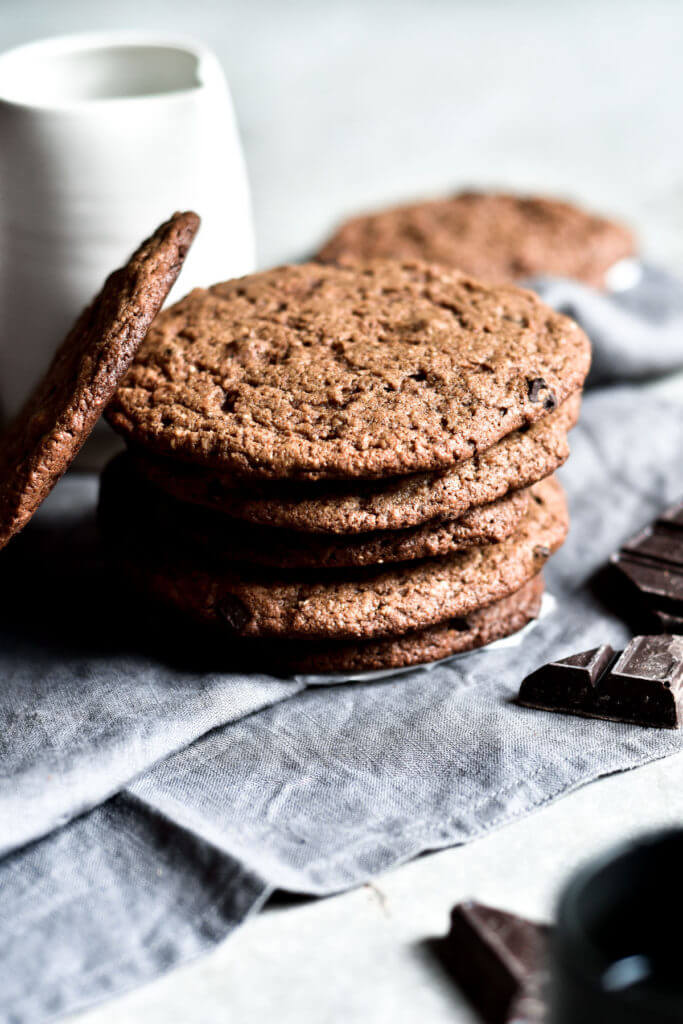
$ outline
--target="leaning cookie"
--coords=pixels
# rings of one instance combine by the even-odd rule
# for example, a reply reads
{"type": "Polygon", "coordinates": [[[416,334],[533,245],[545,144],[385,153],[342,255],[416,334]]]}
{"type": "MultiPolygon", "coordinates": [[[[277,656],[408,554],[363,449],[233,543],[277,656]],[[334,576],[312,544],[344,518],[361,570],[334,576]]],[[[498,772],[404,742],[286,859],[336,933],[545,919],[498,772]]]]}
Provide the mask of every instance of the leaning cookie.
{"type": "Polygon", "coordinates": [[[151,598],[179,610],[190,619],[222,625],[228,634],[241,637],[320,638],[380,638],[417,630],[471,613],[515,592],[539,572],[550,554],[561,545],[569,528],[565,497],[559,484],[552,478],[533,487],[529,512],[513,535],[501,543],[476,548],[445,558],[405,564],[386,570],[346,570],[324,576],[270,575],[180,559],[178,551],[171,550],[164,559],[155,554],[147,558],[124,537],[116,558],[136,585],[151,598]]]}
{"type": "Polygon", "coordinates": [[[421,259],[457,268],[483,280],[497,283],[514,282],[537,276],[550,275],[573,278],[598,288],[604,287],[607,272],[617,261],[635,255],[635,241],[629,230],[620,224],[587,212],[571,204],[554,199],[490,193],[466,192],[447,198],[410,204],[351,219],[341,226],[319,252],[317,258],[324,263],[387,258],[400,260],[421,259]]]}
{"type": "Polygon", "coordinates": [[[149,327],[175,281],[200,223],[196,214],[190,212],[176,214],[139,247],[125,266],[112,273],[91,305],[83,313],[57,351],[50,367],[24,406],[0,438],[0,549],[24,526],[72,462],[126,372],[149,327]]]}
{"type": "Polygon", "coordinates": [[[516,491],[489,505],[472,509],[459,519],[433,522],[405,530],[379,531],[357,535],[321,535],[249,525],[209,509],[177,501],[151,485],[135,471],[130,457],[125,453],[112,460],[103,473],[100,486],[99,519],[103,533],[111,535],[128,530],[132,541],[149,550],[159,545],[196,551],[206,560],[288,568],[317,568],[322,569],[369,566],[443,556],[473,547],[496,543],[508,538],[519,525],[529,506],[529,491],[516,491]]]}
{"type": "Polygon", "coordinates": [[[139,475],[181,502],[199,504],[246,522],[279,529],[331,535],[368,533],[372,531],[402,530],[439,520],[454,520],[540,481],[558,469],[570,454],[567,433],[576,423],[580,409],[581,395],[577,392],[558,409],[526,430],[512,433],[479,455],[442,472],[390,478],[386,480],[304,484],[268,484],[246,487],[227,476],[175,460],[154,458],[138,449],[131,449],[131,459],[139,475]]]}
{"type": "Polygon", "coordinates": [[[250,481],[366,478],[444,469],[482,452],[510,433],[540,420],[582,387],[590,362],[590,343],[577,324],[543,304],[533,293],[509,286],[490,287],[451,269],[423,263],[376,262],[360,266],[334,267],[311,264],[278,268],[194,292],[158,316],[106,415],[131,445],[250,481]]]}

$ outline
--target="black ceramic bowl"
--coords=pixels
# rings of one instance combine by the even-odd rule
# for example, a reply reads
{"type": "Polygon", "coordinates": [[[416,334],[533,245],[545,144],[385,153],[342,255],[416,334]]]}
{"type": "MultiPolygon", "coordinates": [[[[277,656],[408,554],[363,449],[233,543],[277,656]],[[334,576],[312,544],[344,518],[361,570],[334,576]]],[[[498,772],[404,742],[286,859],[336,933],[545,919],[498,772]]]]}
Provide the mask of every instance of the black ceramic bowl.
{"type": "Polygon", "coordinates": [[[588,866],[572,878],[560,900],[557,923],[551,951],[550,1024],[660,1024],[683,1020],[683,829],[659,833],[624,847],[588,866]]]}

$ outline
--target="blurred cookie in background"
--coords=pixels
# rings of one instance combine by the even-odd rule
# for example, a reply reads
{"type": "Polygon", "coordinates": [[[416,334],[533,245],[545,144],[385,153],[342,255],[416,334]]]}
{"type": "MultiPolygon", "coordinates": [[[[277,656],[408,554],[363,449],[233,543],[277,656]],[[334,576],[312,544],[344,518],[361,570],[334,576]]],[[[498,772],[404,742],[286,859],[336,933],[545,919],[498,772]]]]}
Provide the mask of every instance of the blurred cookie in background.
{"type": "Polygon", "coordinates": [[[343,223],[319,251],[316,258],[321,262],[332,263],[380,258],[403,260],[419,259],[456,268],[490,283],[509,283],[544,275],[572,278],[597,288],[606,288],[608,271],[616,264],[637,254],[635,238],[625,226],[558,199],[497,193],[466,191],[450,197],[408,204],[353,218],[343,223]]]}

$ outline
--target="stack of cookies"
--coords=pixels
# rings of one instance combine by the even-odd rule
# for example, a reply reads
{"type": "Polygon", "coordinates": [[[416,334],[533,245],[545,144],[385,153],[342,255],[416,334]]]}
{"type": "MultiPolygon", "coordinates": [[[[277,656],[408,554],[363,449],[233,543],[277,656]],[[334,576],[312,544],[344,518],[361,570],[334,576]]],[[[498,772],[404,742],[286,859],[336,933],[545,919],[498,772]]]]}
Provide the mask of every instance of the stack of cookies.
{"type": "Polygon", "coordinates": [[[106,414],[129,447],[104,473],[100,508],[102,527],[132,580],[145,594],[189,620],[204,622],[229,644],[230,657],[245,653],[253,665],[289,671],[354,672],[423,663],[486,644],[521,628],[538,613],[543,587],[540,569],[565,538],[568,522],[565,498],[552,473],[568,456],[567,433],[576,420],[590,357],[588,340],[576,324],[512,285],[487,286],[453,269],[417,261],[377,261],[344,266],[307,264],[276,269],[193,292],[157,317],[106,414]]]}

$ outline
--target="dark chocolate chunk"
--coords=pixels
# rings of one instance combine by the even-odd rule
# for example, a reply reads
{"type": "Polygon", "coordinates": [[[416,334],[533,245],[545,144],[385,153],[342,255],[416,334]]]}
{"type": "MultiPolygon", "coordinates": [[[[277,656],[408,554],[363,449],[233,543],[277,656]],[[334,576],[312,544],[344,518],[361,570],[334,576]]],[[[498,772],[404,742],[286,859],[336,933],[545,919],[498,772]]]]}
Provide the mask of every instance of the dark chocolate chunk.
{"type": "Polygon", "coordinates": [[[234,594],[228,593],[223,595],[219,605],[219,609],[228,626],[236,632],[241,631],[251,619],[251,613],[245,604],[234,594]]]}
{"type": "Polygon", "coordinates": [[[678,725],[678,704],[683,686],[683,637],[662,635],[650,637],[637,637],[630,643],[603,679],[598,699],[604,701],[608,708],[624,706],[636,712],[636,720],[641,720],[645,724],[657,724],[675,729],[678,725]]]}
{"type": "Polygon", "coordinates": [[[675,616],[663,611],[654,611],[653,618],[658,625],[662,632],[673,634],[683,634],[683,617],[675,616]]]}
{"type": "Polygon", "coordinates": [[[621,553],[635,557],[654,561],[666,566],[683,566],[683,532],[674,532],[664,529],[653,530],[647,529],[622,546],[621,553]]]}
{"type": "Polygon", "coordinates": [[[528,394],[529,400],[533,403],[537,403],[540,399],[542,393],[547,387],[545,380],[540,377],[537,378],[529,379],[527,383],[528,394]]]}
{"type": "Polygon", "coordinates": [[[661,728],[677,728],[680,724],[683,695],[683,636],[660,634],[634,638],[618,656],[606,645],[543,666],[531,674],[521,684],[518,700],[520,704],[536,708],[661,728]]]}
{"type": "Polygon", "coordinates": [[[575,709],[579,711],[585,704],[593,699],[593,691],[598,681],[614,658],[614,651],[608,644],[543,666],[528,676],[522,684],[519,696],[520,702],[532,706],[544,707],[550,702],[554,708],[575,709]]]}
{"type": "Polygon", "coordinates": [[[660,629],[672,633],[683,633],[683,505],[679,504],[666,510],[649,526],[624,544],[611,560],[613,565],[627,583],[629,592],[636,598],[635,609],[646,622],[650,629],[660,629]]]}
{"type": "Polygon", "coordinates": [[[539,1024],[547,1018],[543,994],[546,984],[546,958],[549,928],[512,914],[473,902],[464,902],[452,910],[450,931],[443,943],[441,959],[482,1019],[488,1024],[539,1024]]]}
{"type": "Polygon", "coordinates": [[[683,572],[678,572],[673,568],[618,554],[612,561],[639,596],[645,607],[650,612],[665,611],[676,616],[683,616],[683,572]]]}
{"type": "Polygon", "coordinates": [[[558,404],[557,398],[555,394],[549,387],[545,379],[540,377],[527,380],[527,390],[529,399],[532,403],[536,404],[542,401],[546,409],[550,411],[556,408],[558,404]]]}

